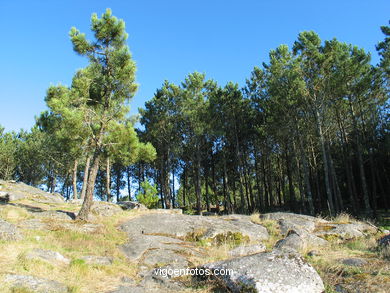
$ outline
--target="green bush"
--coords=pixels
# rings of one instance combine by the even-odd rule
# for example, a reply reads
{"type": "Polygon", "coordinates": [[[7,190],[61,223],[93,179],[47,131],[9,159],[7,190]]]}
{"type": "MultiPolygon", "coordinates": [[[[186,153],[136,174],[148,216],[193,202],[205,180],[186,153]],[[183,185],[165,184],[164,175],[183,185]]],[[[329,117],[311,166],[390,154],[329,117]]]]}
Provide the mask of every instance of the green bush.
{"type": "Polygon", "coordinates": [[[156,185],[152,185],[147,181],[145,181],[141,183],[141,185],[140,192],[136,195],[138,202],[139,202],[149,208],[156,208],[159,200],[158,193],[156,185]]]}

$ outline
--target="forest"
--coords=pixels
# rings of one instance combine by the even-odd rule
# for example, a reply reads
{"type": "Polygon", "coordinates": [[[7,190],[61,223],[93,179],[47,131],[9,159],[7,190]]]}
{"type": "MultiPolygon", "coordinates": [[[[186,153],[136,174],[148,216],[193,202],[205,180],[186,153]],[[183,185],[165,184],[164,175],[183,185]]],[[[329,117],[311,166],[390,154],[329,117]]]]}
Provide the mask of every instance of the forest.
{"type": "Polygon", "coordinates": [[[187,213],[199,214],[203,212],[251,214],[255,212],[288,211],[313,215],[334,216],[342,212],[361,217],[376,217],[379,212],[390,209],[390,26],[381,26],[384,38],[375,45],[380,62],[373,66],[370,54],[363,49],[336,39],[321,40],[319,35],[312,31],[301,32],[292,46],[282,45],[269,52],[269,58],[249,72],[246,84],[241,86],[233,81],[221,86],[203,73],[195,72],[187,75],[179,85],[166,80],[136,116],[129,116],[129,103],[137,90],[135,63],[128,48],[124,22],[107,10],[100,18],[95,13],[90,21],[94,39],[89,41],[85,34],[73,27],[69,34],[75,53],[89,60],[88,66],[76,72],[70,86],[60,85],[50,86],[44,98],[48,109],[36,116],[36,123],[30,131],[6,132],[0,125],[0,179],[20,181],[53,192],[60,192],[66,199],[81,198],[84,203],[78,216],[81,220],[87,217],[93,200],[115,201],[138,200],[152,207],[167,208],[181,208],[187,213]]]}

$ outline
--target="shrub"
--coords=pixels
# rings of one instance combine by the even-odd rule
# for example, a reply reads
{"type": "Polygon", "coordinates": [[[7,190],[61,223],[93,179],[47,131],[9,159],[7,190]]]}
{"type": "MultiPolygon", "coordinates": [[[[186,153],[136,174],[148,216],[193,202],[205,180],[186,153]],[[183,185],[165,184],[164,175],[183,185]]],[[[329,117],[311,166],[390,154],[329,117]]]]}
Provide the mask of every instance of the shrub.
{"type": "Polygon", "coordinates": [[[159,200],[158,193],[156,185],[152,185],[147,181],[145,181],[141,183],[141,185],[140,192],[136,195],[138,202],[139,202],[149,208],[156,208],[159,200]]]}

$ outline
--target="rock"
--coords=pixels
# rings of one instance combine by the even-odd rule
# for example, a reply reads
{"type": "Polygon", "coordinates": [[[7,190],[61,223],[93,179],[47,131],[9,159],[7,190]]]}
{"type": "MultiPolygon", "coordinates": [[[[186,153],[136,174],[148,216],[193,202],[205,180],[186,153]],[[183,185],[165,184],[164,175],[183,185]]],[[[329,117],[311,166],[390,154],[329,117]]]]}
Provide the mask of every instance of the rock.
{"type": "Polygon", "coordinates": [[[279,220],[287,220],[292,222],[301,223],[302,220],[310,222],[319,223],[325,223],[329,222],[323,219],[319,218],[317,218],[312,216],[299,214],[284,212],[275,212],[273,213],[268,213],[260,215],[260,219],[265,219],[278,221],[279,220]]]}
{"type": "Polygon", "coordinates": [[[170,277],[169,275],[163,275],[158,273],[158,270],[152,269],[154,270],[149,271],[140,283],[141,286],[149,290],[159,289],[161,293],[162,292],[183,292],[183,286],[177,282],[173,281],[170,277]]]}
{"type": "Polygon", "coordinates": [[[381,248],[390,246],[390,234],[388,235],[386,235],[380,238],[379,238],[377,242],[379,247],[381,247],[381,248]]]}
{"type": "Polygon", "coordinates": [[[93,265],[108,265],[112,264],[113,260],[111,257],[100,256],[88,255],[89,256],[84,256],[80,258],[85,261],[86,264],[93,265]]]}
{"type": "Polygon", "coordinates": [[[275,248],[284,248],[286,247],[294,249],[298,251],[301,251],[308,248],[317,247],[323,247],[329,245],[329,242],[323,239],[305,231],[306,230],[300,230],[299,232],[292,230],[290,230],[285,238],[280,240],[275,244],[275,248]]]}
{"type": "Polygon", "coordinates": [[[280,219],[278,222],[280,229],[282,235],[287,235],[290,230],[299,231],[313,232],[315,230],[316,224],[314,221],[312,221],[304,219],[298,219],[300,218],[296,219],[292,219],[290,220],[280,219]]]}
{"type": "Polygon", "coordinates": [[[182,256],[176,253],[175,251],[166,249],[154,249],[148,251],[144,254],[143,263],[147,265],[153,266],[157,264],[160,266],[167,266],[167,264],[169,268],[178,269],[182,269],[188,267],[188,263],[186,259],[182,256]]]}
{"type": "Polygon", "coordinates": [[[59,220],[71,220],[75,219],[75,214],[71,212],[62,211],[58,210],[57,211],[51,210],[47,211],[33,213],[33,216],[37,218],[47,218],[59,220]]]}
{"type": "Polygon", "coordinates": [[[56,281],[36,277],[27,275],[23,275],[7,274],[4,279],[4,283],[9,283],[12,288],[19,289],[23,289],[28,290],[39,293],[49,293],[47,292],[56,293],[68,293],[68,288],[64,285],[56,281]]]}
{"type": "Polygon", "coordinates": [[[101,224],[88,223],[68,222],[58,222],[50,229],[53,230],[62,229],[75,231],[83,233],[95,233],[102,229],[104,226],[101,224]]]}
{"type": "Polygon", "coordinates": [[[118,205],[112,203],[100,201],[94,201],[92,206],[91,209],[92,213],[96,215],[106,217],[110,217],[123,211],[122,210],[118,205]]]}
{"type": "Polygon", "coordinates": [[[134,285],[136,284],[135,280],[129,277],[125,276],[124,275],[121,279],[121,282],[125,283],[129,285],[134,285]]]}
{"type": "Polygon", "coordinates": [[[153,213],[168,214],[183,214],[183,210],[181,209],[177,209],[178,208],[174,209],[156,209],[148,210],[153,213]]]}
{"type": "Polygon", "coordinates": [[[291,230],[290,231],[286,238],[277,241],[274,247],[279,249],[286,248],[286,247],[298,251],[302,251],[305,247],[305,243],[303,239],[295,231],[291,230]]]}
{"type": "Polygon", "coordinates": [[[47,227],[46,223],[44,223],[39,219],[28,219],[20,222],[18,225],[19,228],[29,230],[48,230],[47,227]]]}
{"type": "Polygon", "coordinates": [[[33,249],[33,250],[26,254],[26,259],[39,260],[47,262],[54,265],[66,265],[70,263],[70,260],[59,253],[54,251],[41,249],[33,249]]]}
{"type": "Polygon", "coordinates": [[[201,268],[208,269],[213,273],[212,277],[217,279],[233,292],[251,292],[272,293],[276,292],[291,293],[301,292],[322,293],[325,289],[322,280],[313,267],[304,261],[297,253],[279,250],[275,250],[269,253],[261,253],[234,259],[212,263],[201,266],[201,268]]]}
{"type": "Polygon", "coordinates": [[[4,220],[0,219],[0,240],[12,241],[21,240],[23,237],[16,226],[4,220]]]}
{"type": "Polygon", "coordinates": [[[202,212],[202,216],[217,216],[218,214],[214,212],[202,212]]]}
{"type": "Polygon", "coordinates": [[[307,253],[307,255],[312,257],[315,256],[320,256],[321,254],[319,251],[315,250],[311,250],[311,251],[307,253]]]}
{"type": "Polygon", "coordinates": [[[264,244],[255,244],[257,245],[241,246],[237,247],[228,253],[230,257],[239,257],[254,254],[263,252],[267,249],[266,248],[264,244]]]}
{"type": "Polygon", "coordinates": [[[368,262],[366,260],[359,258],[347,258],[340,261],[345,265],[352,266],[356,266],[358,267],[366,265],[368,262]]]}
{"type": "Polygon", "coordinates": [[[157,288],[152,289],[150,288],[146,289],[146,288],[142,286],[132,285],[121,285],[116,289],[112,291],[109,291],[109,293],[155,293],[163,292],[165,291],[161,291],[157,288]]]}
{"type": "Polygon", "coordinates": [[[83,203],[83,199],[72,199],[67,202],[69,203],[78,205],[82,205],[83,203]]]}
{"type": "Polygon", "coordinates": [[[130,261],[135,261],[141,258],[141,257],[147,250],[152,249],[167,249],[174,250],[172,249],[180,250],[182,247],[179,245],[186,243],[181,240],[168,237],[164,236],[145,235],[141,235],[130,239],[128,243],[122,246],[122,250],[130,261]]]}
{"type": "Polygon", "coordinates": [[[239,233],[253,241],[259,241],[268,239],[269,235],[265,227],[253,223],[248,220],[237,219],[233,220],[225,220],[220,218],[172,214],[146,214],[130,220],[121,226],[123,230],[134,236],[142,234],[157,235],[162,235],[176,238],[185,239],[190,236],[202,239],[214,238],[219,234],[225,234],[229,232],[234,233],[239,233]]]}
{"type": "Polygon", "coordinates": [[[132,201],[121,201],[116,203],[124,210],[129,210],[136,209],[143,210],[147,210],[148,208],[144,205],[138,202],[132,201]]]}
{"type": "Polygon", "coordinates": [[[342,284],[337,284],[336,283],[335,288],[334,290],[339,293],[349,293],[349,292],[348,290],[344,288],[342,284]]]}
{"type": "Polygon", "coordinates": [[[14,192],[10,191],[6,192],[0,191],[0,202],[4,202],[15,201],[23,199],[27,196],[26,195],[20,192],[14,192]]]}
{"type": "Polygon", "coordinates": [[[345,239],[349,239],[363,237],[364,233],[363,232],[359,230],[360,225],[350,224],[329,224],[324,227],[327,227],[325,231],[321,231],[321,230],[315,233],[317,236],[324,237],[334,236],[338,238],[345,239]]]}

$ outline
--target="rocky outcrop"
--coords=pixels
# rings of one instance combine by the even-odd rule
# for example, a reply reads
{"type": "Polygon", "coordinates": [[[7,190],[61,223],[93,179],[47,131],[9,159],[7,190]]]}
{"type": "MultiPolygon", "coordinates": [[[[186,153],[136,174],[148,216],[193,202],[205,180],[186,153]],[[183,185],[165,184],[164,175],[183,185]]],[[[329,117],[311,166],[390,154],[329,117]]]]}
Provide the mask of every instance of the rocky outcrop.
{"type": "Polygon", "coordinates": [[[285,293],[294,293],[303,292],[320,293],[325,290],[322,280],[313,267],[312,267],[302,259],[300,255],[292,251],[275,250],[269,253],[262,253],[204,265],[200,267],[212,271],[212,277],[217,279],[233,292],[238,292],[285,293]]]}
{"type": "Polygon", "coordinates": [[[117,205],[113,203],[106,202],[100,201],[94,201],[91,209],[92,213],[98,216],[109,217],[119,213],[122,212],[122,208],[117,205]]]}
{"type": "Polygon", "coordinates": [[[0,219],[0,240],[13,241],[17,240],[21,240],[23,237],[16,226],[4,220],[0,219]]]}
{"type": "Polygon", "coordinates": [[[49,263],[53,265],[66,265],[70,263],[70,260],[58,252],[53,251],[49,250],[39,249],[33,249],[33,250],[27,253],[25,257],[27,259],[43,261],[49,263]]]}
{"type": "Polygon", "coordinates": [[[233,219],[214,218],[199,216],[194,216],[175,214],[146,214],[133,219],[122,225],[122,229],[126,232],[128,232],[130,236],[134,236],[143,234],[150,235],[162,235],[174,238],[185,239],[193,237],[200,239],[215,238],[217,235],[229,232],[234,233],[240,233],[249,240],[256,241],[260,241],[268,239],[269,235],[265,227],[253,223],[248,220],[239,218],[233,219]]]}
{"type": "Polygon", "coordinates": [[[241,246],[235,248],[229,251],[229,253],[228,253],[230,257],[238,257],[250,255],[263,252],[266,251],[266,248],[264,244],[260,243],[260,244],[253,245],[249,245],[241,246]]]}
{"type": "Polygon", "coordinates": [[[92,265],[108,265],[112,264],[113,260],[111,257],[99,256],[91,255],[87,255],[80,258],[87,264],[92,265]]]}
{"type": "MultiPolygon", "coordinates": [[[[9,274],[5,276],[3,283],[14,289],[27,290],[38,293],[68,293],[68,288],[64,285],[56,281],[36,277],[27,275],[9,274]]],[[[24,290],[19,292],[25,292],[24,290]]]]}
{"type": "Polygon", "coordinates": [[[358,267],[363,266],[369,263],[365,260],[360,258],[344,258],[346,259],[342,259],[341,262],[342,264],[350,266],[354,266],[358,267]]]}
{"type": "Polygon", "coordinates": [[[147,210],[147,207],[144,205],[138,202],[130,201],[121,201],[116,203],[124,210],[129,210],[136,209],[143,210],[147,210]]]}
{"type": "Polygon", "coordinates": [[[298,232],[294,230],[290,230],[285,238],[278,241],[275,245],[276,248],[291,248],[300,251],[310,248],[322,247],[329,245],[329,242],[319,237],[304,230],[298,230],[298,232]]]}
{"type": "MultiPolygon", "coordinates": [[[[37,202],[44,203],[54,203],[52,204],[64,203],[64,198],[60,194],[56,193],[49,193],[42,190],[26,184],[21,182],[9,181],[1,181],[3,198],[8,200],[6,201],[14,201],[24,199],[30,199],[37,202]]],[[[1,201],[1,195],[0,198],[1,201]]]]}

